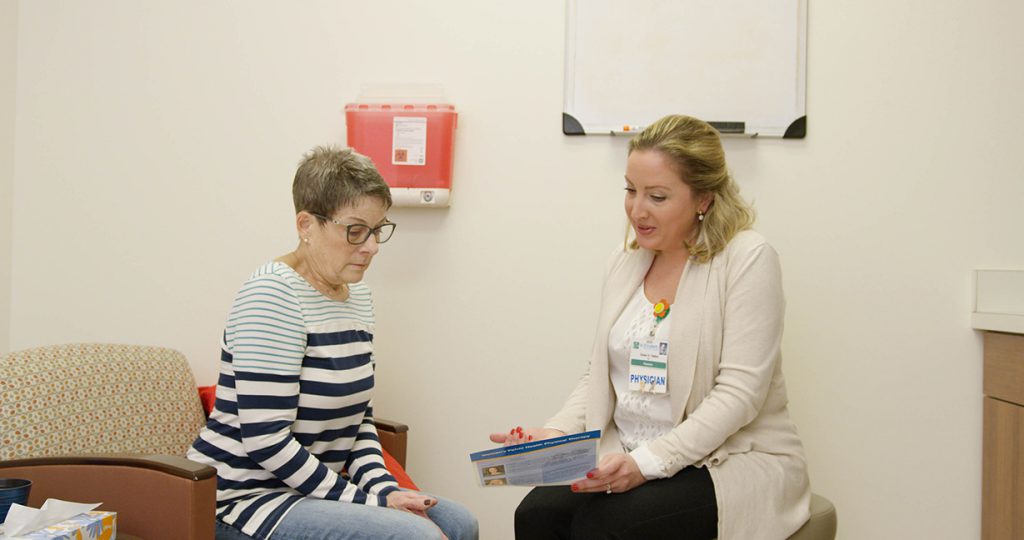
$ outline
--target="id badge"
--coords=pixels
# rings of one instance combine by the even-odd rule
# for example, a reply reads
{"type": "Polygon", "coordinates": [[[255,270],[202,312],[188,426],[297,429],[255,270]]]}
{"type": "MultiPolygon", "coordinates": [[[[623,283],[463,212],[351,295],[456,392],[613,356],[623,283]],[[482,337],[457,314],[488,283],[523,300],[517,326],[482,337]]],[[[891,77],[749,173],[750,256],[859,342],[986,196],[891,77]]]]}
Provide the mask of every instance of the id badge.
{"type": "Polygon", "coordinates": [[[662,394],[667,393],[667,369],[668,341],[644,340],[634,340],[631,345],[630,354],[629,379],[629,390],[634,391],[662,394]]]}

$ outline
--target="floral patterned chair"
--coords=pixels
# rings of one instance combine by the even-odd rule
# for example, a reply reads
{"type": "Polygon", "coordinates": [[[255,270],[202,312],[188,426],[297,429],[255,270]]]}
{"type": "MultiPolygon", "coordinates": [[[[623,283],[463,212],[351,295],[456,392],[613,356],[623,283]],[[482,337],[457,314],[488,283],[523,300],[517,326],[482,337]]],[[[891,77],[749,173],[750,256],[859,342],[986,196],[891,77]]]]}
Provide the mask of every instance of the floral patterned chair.
{"type": "Polygon", "coordinates": [[[32,479],[33,484],[28,505],[37,507],[50,497],[79,502],[104,502],[100,509],[118,512],[118,532],[153,540],[213,540],[216,478],[215,469],[188,460],[183,457],[205,420],[189,365],[183,354],[167,348],[104,344],[72,344],[23,350],[0,357],[0,476],[32,479]]]}
{"type": "MultiPolygon", "coordinates": [[[[103,502],[101,509],[118,512],[118,532],[153,540],[212,540],[214,536],[216,470],[183,457],[205,422],[205,412],[187,359],[178,351],[159,347],[106,344],[70,344],[22,350],[0,357],[0,477],[26,478],[34,481],[28,505],[38,507],[49,497],[81,502],[103,502]]],[[[404,471],[408,426],[379,418],[376,422],[387,465],[403,487],[417,488],[404,471]]]]}

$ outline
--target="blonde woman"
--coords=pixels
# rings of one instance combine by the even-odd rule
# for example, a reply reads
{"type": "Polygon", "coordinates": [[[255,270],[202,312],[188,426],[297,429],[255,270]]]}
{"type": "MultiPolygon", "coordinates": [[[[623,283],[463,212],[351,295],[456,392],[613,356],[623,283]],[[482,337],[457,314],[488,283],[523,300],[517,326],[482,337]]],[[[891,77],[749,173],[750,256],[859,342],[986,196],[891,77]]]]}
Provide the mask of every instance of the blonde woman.
{"type": "Polygon", "coordinates": [[[755,218],[729,174],[718,132],[701,120],[684,116],[668,116],[657,121],[631,141],[625,174],[625,209],[631,231],[627,244],[612,257],[606,277],[596,340],[587,370],[561,410],[541,427],[491,435],[493,441],[509,444],[590,430],[601,430],[599,466],[571,486],[536,488],[523,500],[514,515],[517,539],[784,539],[808,520],[810,493],[802,445],[788,414],[780,351],[784,313],[781,272],[777,254],[761,235],[750,229],[755,218]]]}

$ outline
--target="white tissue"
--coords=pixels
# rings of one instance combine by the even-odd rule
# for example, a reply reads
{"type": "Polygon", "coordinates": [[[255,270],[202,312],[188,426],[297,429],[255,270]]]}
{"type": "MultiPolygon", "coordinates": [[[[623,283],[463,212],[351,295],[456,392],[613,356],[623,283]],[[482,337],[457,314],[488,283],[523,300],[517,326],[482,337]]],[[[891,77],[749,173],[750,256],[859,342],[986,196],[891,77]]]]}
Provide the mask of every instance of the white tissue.
{"type": "Polygon", "coordinates": [[[91,511],[103,503],[74,503],[50,498],[45,501],[41,508],[37,509],[16,504],[12,504],[4,525],[4,537],[9,538],[28,533],[59,523],[82,513],[91,511]]]}

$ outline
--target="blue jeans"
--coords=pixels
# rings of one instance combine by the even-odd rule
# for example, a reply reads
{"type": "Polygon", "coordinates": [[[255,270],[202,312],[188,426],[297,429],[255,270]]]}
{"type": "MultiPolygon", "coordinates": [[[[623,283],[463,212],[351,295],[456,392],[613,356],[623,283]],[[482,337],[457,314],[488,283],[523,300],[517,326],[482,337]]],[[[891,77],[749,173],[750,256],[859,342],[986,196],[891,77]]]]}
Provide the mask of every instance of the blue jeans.
{"type": "MultiPolygon", "coordinates": [[[[435,496],[439,503],[428,510],[429,520],[407,512],[386,508],[318,499],[307,498],[295,504],[280,522],[271,536],[271,540],[393,540],[440,539],[442,531],[451,540],[478,540],[478,524],[476,518],[461,504],[435,496]]],[[[249,540],[248,536],[231,527],[217,522],[216,540],[249,540]]]]}

